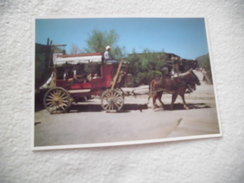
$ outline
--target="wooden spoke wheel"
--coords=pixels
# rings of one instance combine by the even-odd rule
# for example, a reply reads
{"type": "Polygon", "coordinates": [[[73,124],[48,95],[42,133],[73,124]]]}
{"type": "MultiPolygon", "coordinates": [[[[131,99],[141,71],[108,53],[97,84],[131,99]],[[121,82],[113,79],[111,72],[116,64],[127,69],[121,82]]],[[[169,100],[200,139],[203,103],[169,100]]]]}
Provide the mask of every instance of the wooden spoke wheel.
{"type": "Polygon", "coordinates": [[[44,105],[47,110],[51,113],[61,113],[66,112],[66,110],[70,107],[71,103],[70,100],[70,96],[68,92],[64,89],[59,87],[58,87],[48,90],[44,97],[44,105]]]}
{"type": "Polygon", "coordinates": [[[120,88],[116,89],[119,90],[119,91],[123,98],[124,100],[125,95],[124,91],[120,88]]]}
{"type": "Polygon", "coordinates": [[[122,92],[120,90],[116,89],[109,89],[104,91],[101,97],[101,105],[103,109],[107,112],[117,112],[121,110],[124,104],[124,96],[122,92]]]}

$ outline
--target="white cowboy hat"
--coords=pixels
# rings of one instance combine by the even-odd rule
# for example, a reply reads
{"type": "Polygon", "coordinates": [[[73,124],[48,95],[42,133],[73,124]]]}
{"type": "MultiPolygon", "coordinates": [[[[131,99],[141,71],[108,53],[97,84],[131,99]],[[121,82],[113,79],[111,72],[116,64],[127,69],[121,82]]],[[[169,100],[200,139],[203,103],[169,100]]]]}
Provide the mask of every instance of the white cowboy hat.
{"type": "Polygon", "coordinates": [[[111,47],[110,46],[106,46],[106,50],[111,49],[111,47]]]}

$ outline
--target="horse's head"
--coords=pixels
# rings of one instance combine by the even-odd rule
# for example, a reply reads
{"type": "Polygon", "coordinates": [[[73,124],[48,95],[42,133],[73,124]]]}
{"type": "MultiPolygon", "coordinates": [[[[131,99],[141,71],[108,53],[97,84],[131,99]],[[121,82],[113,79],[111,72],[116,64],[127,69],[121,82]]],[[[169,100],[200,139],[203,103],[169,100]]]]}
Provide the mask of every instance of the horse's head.
{"type": "Polygon", "coordinates": [[[192,70],[190,70],[191,76],[190,82],[198,85],[202,85],[201,84],[198,78],[192,70]]]}

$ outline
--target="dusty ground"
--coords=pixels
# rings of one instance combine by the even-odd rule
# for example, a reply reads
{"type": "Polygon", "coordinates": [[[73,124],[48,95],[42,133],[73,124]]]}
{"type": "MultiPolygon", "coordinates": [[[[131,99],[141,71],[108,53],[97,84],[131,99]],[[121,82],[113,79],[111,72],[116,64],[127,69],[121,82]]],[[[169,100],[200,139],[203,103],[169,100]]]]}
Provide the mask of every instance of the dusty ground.
{"type": "MultiPolygon", "coordinates": [[[[43,146],[68,145],[88,144],[114,142],[136,141],[171,138],[186,137],[198,137],[202,135],[206,135],[219,134],[220,132],[217,115],[213,86],[202,82],[201,86],[197,86],[197,89],[194,93],[185,95],[187,103],[190,109],[188,110],[183,109],[182,101],[180,97],[177,98],[173,111],[169,110],[169,105],[171,101],[171,95],[167,94],[162,97],[163,102],[166,104],[166,110],[162,110],[162,108],[152,109],[152,100],[147,108],[145,104],[147,101],[147,95],[141,95],[136,97],[130,96],[125,97],[125,104],[122,112],[118,113],[107,113],[103,111],[100,105],[100,99],[94,99],[81,103],[76,106],[72,106],[69,113],[50,115],[45,109],[35,112],[34,141],[34,147],[43,146]]],[[[196,72],[200,80],[202,80],[202,76],[200,72],[196,72]]],[[[142,90],[146,88],[148,86],[142,86],[142,90]]]]}

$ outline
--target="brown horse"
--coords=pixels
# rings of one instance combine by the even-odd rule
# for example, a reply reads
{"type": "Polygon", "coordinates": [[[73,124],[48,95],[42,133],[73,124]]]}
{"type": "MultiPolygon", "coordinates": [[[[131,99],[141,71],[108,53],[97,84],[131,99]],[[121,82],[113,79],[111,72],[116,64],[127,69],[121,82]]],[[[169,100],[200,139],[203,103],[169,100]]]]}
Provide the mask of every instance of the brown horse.
{"type": "Polygon", "coordinates": [[[169,93],[172,94],[171,109],[172,111],[174,103],[178,95],[180,95],[182,99],[184,106],[185,109],[189,109],[188,108],[186,104],[184,95],[186,91],[187,88],[191,88],[191,89],[195,90],[195,84],[200,85],[200,82],[198,78],[195,74],[192,70],[192,69],[184,73],[182,73],[180,77],[173,78],[169,77],[162,77],[159,79],[155,79],[151,81],[149,88],[149,91],[148,104],[151,97],[153,98],[153,106],[154,110],[157,106],[156,103],[156,99],[158,99],[164,109],[164,104],[161,99],[163,92],[169,93]]]}

